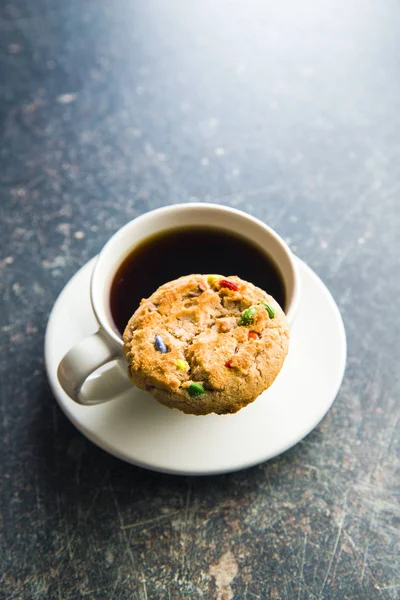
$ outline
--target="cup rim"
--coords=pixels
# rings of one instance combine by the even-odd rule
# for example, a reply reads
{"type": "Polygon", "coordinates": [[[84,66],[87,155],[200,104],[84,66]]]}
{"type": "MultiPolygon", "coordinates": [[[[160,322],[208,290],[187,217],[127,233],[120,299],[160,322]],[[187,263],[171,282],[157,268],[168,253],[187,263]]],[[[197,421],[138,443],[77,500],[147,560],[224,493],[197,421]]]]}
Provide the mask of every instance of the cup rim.
{"type": "MultiPolygon", "coordinates": [[[[260,227],[280,246],[287,258],[287,264],[290,268],[290,276],[284,278],[285,286],[289,277],[292,279],[292,290],[291,297],[287,299],[289,306],[285,313],[291,326],[298,308],[300,289],[300,283],[297,266],[292,252],[281,236],[268,225],[259,219],[239,209],[219,204],[199,202],[195,203],[185,203],[162,206],[144,213],[126,223],[111,236],[99,253],[92,274],[90,286],[90,298],[93,311],[100,326],[118,346],[123,346],[123,341],[106,318],[106,311],[101,301],[96,297],[94,288],[100,273],[98,269],[110,248],[123,233],[135,224],[137,228],[141,222],[157,217],[165,213],[184,211],[195,209],[206,210],[212,210],[219,213],[235,214],[239,217],[260,227]]],[[[114,268],[114,275],[121,263],[120,259],[114,268]]],[[[240,233],[245,237],[249,237],[240,233]]]]}

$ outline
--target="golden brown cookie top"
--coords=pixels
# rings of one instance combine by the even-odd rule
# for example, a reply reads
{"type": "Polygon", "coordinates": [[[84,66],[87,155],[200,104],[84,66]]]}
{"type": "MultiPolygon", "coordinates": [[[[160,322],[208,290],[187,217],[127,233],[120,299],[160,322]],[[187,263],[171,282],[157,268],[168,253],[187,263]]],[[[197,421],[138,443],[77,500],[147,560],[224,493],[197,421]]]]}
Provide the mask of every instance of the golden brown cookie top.
{"type": "Polygon", "coordinates": [[[188,275],[161,286],[147,299],[143,299],[139,307],[130,320],[123,335],[125,355],[129,365],[129,373],[133,382],[140,387],[148,390],[161,402],[189,413],[198,414],[235,412],[252,401],[273,382],[280,370],[288,350],[289,331],[286,317],[277,302],[264,291],[236,276],[208,275],[188,275]]]}

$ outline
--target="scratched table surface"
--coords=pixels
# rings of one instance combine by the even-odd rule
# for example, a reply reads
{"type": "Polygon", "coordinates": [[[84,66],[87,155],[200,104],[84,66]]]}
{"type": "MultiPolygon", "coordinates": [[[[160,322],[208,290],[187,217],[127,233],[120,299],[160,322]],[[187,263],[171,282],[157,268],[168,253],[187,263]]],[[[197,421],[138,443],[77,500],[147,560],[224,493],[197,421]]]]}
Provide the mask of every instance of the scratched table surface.
{"type": "Polygon", "coordinates": [[[394,600],[400,596],[398,452],[399,448],[400,146],[400,7],[396,1],[366,2],[178,2],[81,0],[13,0],[0,6],[0,183],[1,311],[0,528],[1,599],[103,599],[171,600],[180,599],[394,600]],[[341,308],[348,336],[348,362],[345,380],[332,410],[304,441],[274,460],[235,474],[202,478],[159,475],[121,462],[91,444],[74,428],[58,408],[46,381],[43,358],[43,338],[49,312],[62,287],[123,223],[152,208],[188,201],[217,202],[242,209],[271,224],[328,285],[341,308]]]}

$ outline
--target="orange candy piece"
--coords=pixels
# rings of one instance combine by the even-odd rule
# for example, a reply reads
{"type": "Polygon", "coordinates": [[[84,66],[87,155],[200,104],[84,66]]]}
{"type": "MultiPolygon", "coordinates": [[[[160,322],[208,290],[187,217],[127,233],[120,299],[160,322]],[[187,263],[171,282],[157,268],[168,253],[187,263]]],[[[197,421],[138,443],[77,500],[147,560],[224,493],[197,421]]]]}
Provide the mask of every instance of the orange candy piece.
{"type": "Polygon", "coordinates": [[[258,333],[254,332],[255,331],[250,331],[248,334],[248,339],[259,339],[259,337],[258,333]]]}

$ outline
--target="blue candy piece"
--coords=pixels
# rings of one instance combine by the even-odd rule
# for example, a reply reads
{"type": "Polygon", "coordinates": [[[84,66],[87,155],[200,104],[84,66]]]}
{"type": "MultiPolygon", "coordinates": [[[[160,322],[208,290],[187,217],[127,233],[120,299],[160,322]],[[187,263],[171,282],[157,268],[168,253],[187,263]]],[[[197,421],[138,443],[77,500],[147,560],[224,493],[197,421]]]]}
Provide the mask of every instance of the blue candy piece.
{"type": "Polygon", "coordinates": [[[155,338],[155,346],[157,350],[163,354],[167,353],[167,347],[164,342],[160,335],[156,335],[155,338]]]}

